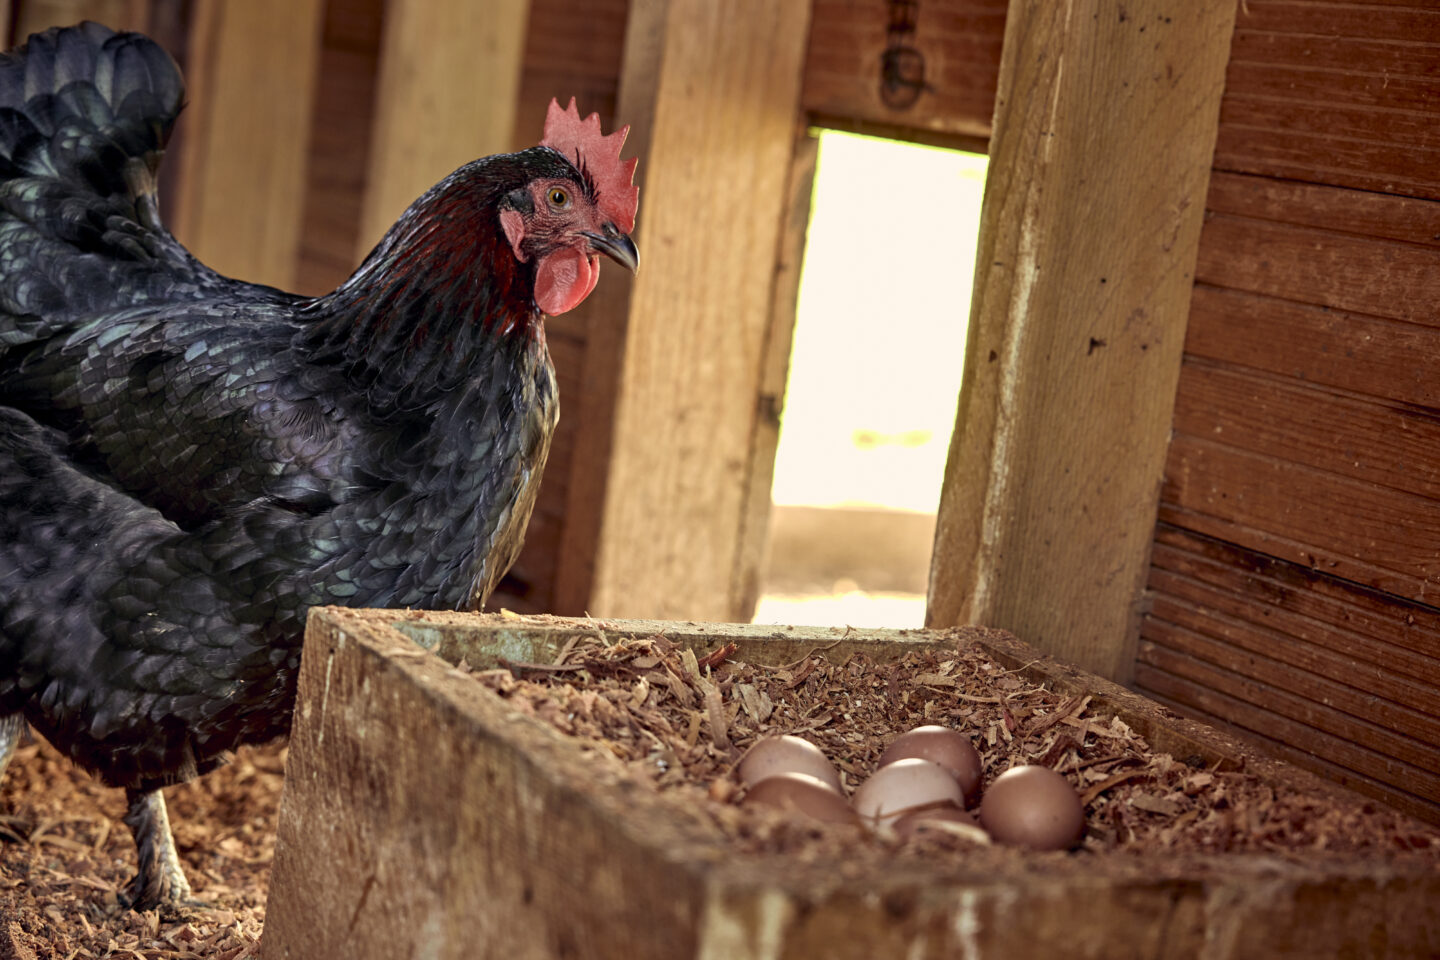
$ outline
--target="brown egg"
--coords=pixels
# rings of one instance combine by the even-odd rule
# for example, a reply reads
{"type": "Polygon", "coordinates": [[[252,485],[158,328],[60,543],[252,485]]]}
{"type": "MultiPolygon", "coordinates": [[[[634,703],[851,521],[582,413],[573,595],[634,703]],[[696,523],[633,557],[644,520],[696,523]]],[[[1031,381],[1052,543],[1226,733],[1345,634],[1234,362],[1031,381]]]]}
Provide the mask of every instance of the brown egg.
{"type": "Polygon", "coordinates": [[[1012,768],[995,779],[984,793],[978,812],[980,822],[994,839],[1002,843],[1038,850],[1058,850],[1071,848],[1079,841],[1085,826],[1083,805],[1077,793],[1065,777],[1044,766],[1027,765],[1012,768]]]}
{"type": "Polygon", "coordinates": [[[750,786],[778,773],[802,773],[818,778],[843,796],[839,775],[835,768],[819,748],[800,737],[785,735],[758,740],[741,758],[736,769],[740,780],[750,786]]]}
{"type": "Polygon", "coordinates": [[[891,763],[879,769],[855,790],[853,801],[855,810],[865,820],[873,825],[892,822],[915,808],[930,805],[963,807],[963,793],[957,781],[943,766],[923,759],[909,758],[891,763]]]}
{"type": "Polygon", "coordinates": [[[882,767],[894,761],[909,758],[918,758],[937,763],[949,770],[961,786],[967,806],[972,806],[980,791],[981,773],[981,758],[969,739],[957,731],[939,725],[924,725],[902,734],[889,744],[879,758],[878,766],[882,767]]]}
{"type": "Polygon", "coordinates": [[[840,823],[855,823],[856,815],[848,801],[838,792],[816,777],[801,773],[788,772],[775,774],[750,786],[741,805],[764,805],[791,812],[797,812],[817,820],[840,823]]]}
{"type": "MultiPolygon", "coordinates": [[[[960,825],[968,829],[964,831],[971,838],[981,842],[988,842],[988,837],[972,814],[952,806],[942,806],[923,809],[899,817],[894,823],[894,830],[902,837],[907,838],[940,824],[953,825],[960,825]]],[[[943,830],[950,827],[938,827],[943,830]]]]}

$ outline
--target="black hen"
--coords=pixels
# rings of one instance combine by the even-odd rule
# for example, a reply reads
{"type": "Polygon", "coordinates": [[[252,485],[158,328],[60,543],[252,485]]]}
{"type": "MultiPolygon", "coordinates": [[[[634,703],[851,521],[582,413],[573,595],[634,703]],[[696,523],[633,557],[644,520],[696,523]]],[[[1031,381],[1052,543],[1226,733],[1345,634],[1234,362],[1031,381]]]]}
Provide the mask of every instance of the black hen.
{"type": "Polygon", "coordinates": [[[126,787],[141,862],[129,894],[141,907],[189,897],[158,790],[213,769],[239,744],[267,740],[288,730],[305,612],[314,604],[461,609],[480,605],[518,553],[557,416],[555,383],[542,328],[543,314],[571,309],[594,288],[600,252],[635,269],[633,161],[618,160],[624,132],[601,138],[598,121],[552,105],[542,146],[465,165],[416,201],[342,288],[314,300],[224,278],[193,259],[163,228],[156,203],[154,174],[183,97],[183,83],[171,59],[148,38],[88,24],[42,34],[0,60],[0,772],[26,721],[108,784],[126,787]]]}

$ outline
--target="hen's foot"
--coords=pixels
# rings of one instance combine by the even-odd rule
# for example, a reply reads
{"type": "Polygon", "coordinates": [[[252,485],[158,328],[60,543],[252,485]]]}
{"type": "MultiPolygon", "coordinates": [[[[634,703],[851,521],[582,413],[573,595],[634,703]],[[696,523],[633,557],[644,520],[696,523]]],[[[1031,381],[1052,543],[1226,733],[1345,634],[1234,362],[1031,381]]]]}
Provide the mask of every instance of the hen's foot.
{"type": "Polygon", "coordinates": [[[143,791],[131,789],[126,791],[129,807],[124,819],[134,835],[138,853],[138,873],[127,886],[123,898],[134,909],[143,911],[157,907],[172,910],[207,906],[192,899],[190,886],[185,876],[174,842],[163,797],[159,790],[143,791]]]}

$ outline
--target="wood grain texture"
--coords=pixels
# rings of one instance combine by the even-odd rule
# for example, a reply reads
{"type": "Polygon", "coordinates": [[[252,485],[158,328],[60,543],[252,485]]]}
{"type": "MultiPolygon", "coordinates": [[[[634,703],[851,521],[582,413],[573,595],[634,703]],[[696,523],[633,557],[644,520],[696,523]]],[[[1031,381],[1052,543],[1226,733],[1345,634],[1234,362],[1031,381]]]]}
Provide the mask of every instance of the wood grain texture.
{"type": "Polygon", "coordinates": [[[311,113],[319,64],[323,5],[320,0],[258,0],[243,4],[202,3],[196,9],[187,58],[187,109],[181,121],[186,130],[179,157],[180,177],[175,209],[168,218],[176,237],[198,258],[225,275],[288,289],[294,284],[303,213],[311,113]]]}
{"type": "Polygon", "coordinates": [[[884,3],[849,0],[814,0],[809,50],[806,60],[802,97],[804,108],[822,122],[861,121],[880,125],[903,137],[909,130],[982,139],[990,135],[1007,5],[1003,0],[929,0],[916,6],[915,31],[904,40],[924,58],[926,88],[911,105],[889,106],[881,96],[881,68],[891,13],[884,3]]]}
{"type": "Polygon", "coordinates": [[[637,0],[633,5],[620,112],[631,124],[643,182],[637,236],[644,263],[623,304],[598,325],[624,332],[608,468],[598,524],[599,541],[587,609],[595,614],[727,619],[731,608],[760,386],[764,344],[770,324],[774,272],[786,209],[809,6],[750,0],[637,0]]]}
{"type": "Polygon", "coordinates": [[[749,458],[749,477],[741,510],[742,527],[736,557],[736,568],[730,579],[732,593],[725,619],[743,622],[752,620],[762,591],[761,577],[770,537],[774,467],[786,391],[799,290],[820,140],[801,128],[797,133],[785,204],[785,214],[775,270],[768,326],[763,345],[753,434],[749,458]]]}
{"type": "MultiPolygon", "coordinates": [[[[1282,631],[1251,623],[1220,609],[1228,604],[1238,614],[1244,611],[1223,594],[1156,571],[1151,581],[1159,595],[1148,615],[1152,625],[1143,633],[1170,648],[1196,656],[1282,690],[1307,712],[1295,718],[1376,748],[1380,752],[1433,772],[1440,772],[1440,691],[1349,655],[1347,651],[1334,651],[1295,639],[1282,631]]],[[[1278,698],[1260,704],[1284,713],[1284,703],[1278,698]]]]}
{"type": "Polygon", "coordinates": [[[555,97],[563,107],[573,95],[582,116],[598,111],[605,131],[616,125],[615,110],[630,0],[530,0],[511,149],[522,149],[540,141],[547,104],[555,97]]]}
{"type": "Polygon", "coordinates": [[[1214,213],[1206,219],[1206,235],[1196,268],[1196,278],[1202,282],[1269,295],[1277,298],[1420,323],[1440,325],[1434,306],[1440,296],[1440,273],[1436,269],[1437,254],[1435,248],[1302,226],[1214,213]]]}
{"type": "Polygon", "coordinates": [[[1218,169],[1440,200],[1440,79],[1434,65],[1440,61],[1440,9],[1431,4],[1311,2],[1307,0],[1250,0],[1240,5],[1215,160],[1218,169]]]}
{"type": "Polygon", "coordinates": [[[1169,429],[1235,4],[1227,2],[1155,2],[1114,6],[1096,2],[1011,4],[1007,27],[959,414],[941,500],[927,616],[930,625],[977,621],[1009,629],[1043,649],[1112,678],[1127,678],[1133,666],[1137,622],[1169,429]]]}
{"type": "Polygon", "coordinates": [[[1151,584],[1156,591],[1164,576],[1182,581],[1174,590],[1212,607],[1218,613],[1283,632],[1286,636],[1363,662],[1355,677],[1377,668],[1426,683],[1440,661],[1440,611],[1422,604],[1397,602],[1396,598],[1323,573],[1163,524],[1157,536],[1151,584]]]}
{"type": "MultiPolygon", "coordinates": [[[[1258,707],[1221,689],[1225,682],[1224,677],[1193,662],[1200,679],[1153,664],[1148,659],[1136,665],[1136,683],[1148,696],[1182,714],[1230,731],[1273,756],[1319,774],[1347,788],[1375,798],[1399,810],[1429,822],[1440,822],[1440,806],[1426,798],[1355,770],[1362,763],[1373,767],[1383,764],[1383,758],[1338,738],[1317,735],[1313,728],[1281,716],[1264,707],[1258,707]]],[[[1158,654],[1171,667],[1183,662],[1178,655],[1158,654]]],[[[1142,649],[1148,654],[1155,650],[1142,640],[1142,649]]]]}
{"type": "Polygon", "coordinates": [[[13,26],[12,35],[7,38],[11,43],[19,44],[32,34],[54,27],[70,26],[85,20],[93,20],[116,30],[146,30],[150,12],[150,0],[3,0],[0,4],[0,23],[13,26]]]}
{"type": "MultiPolygon", "coordinates": [[[[1211,517],[1234,528],[1234,543],[1265,551],[1264,535],[1302,545],[1301,555],[1286,558],[1323,568],[1346,564],[1352,580],[1417,601],[1434,603],[1440,593],[1440,557],[1434,545],[1440,541],[1440,511],[1434,504],[1393,488],[1333,474],[1264,453],[1247,452],[1207,439],[1178,435],[1173,441],[1163,494],[1165,504],[1211,517]],[[1375,568],[1373,573],[1364,572],[1361,565],[1375,568]]],[[[1266,552],[1286,556],[1274,547],[1266,552]]]]}
{"type": "Polygon", "coordinates": [[[357,248],[374,116],[380,57],[382,0],[327,0],[321,43],[321,64],[312,122],[302,234],[295,291],[317,296],[334,289],[351,274],[362,258],[357,248]]]}
{"type": "Polygon", "coordinates": [[[1440,249],[1440,204],[1421,199],[1217,171],[1212,174],[1207,211],[1293,224],[1366,237],[1395,240],[1440,249]]]}
{"type": "MultiPolygon", "coordinates": [[[[1431,500],[1440,499],[1440,461],[1434,454],[1440,447],[1440,422],[1427,408],[1377,402],[1369,396],[1342,394],[1289,377],[1272,376],[1195,358],[1186,358],[1177,395],[1175,426],[1176,433],[1218,441],[1248,452],[1267,455],[1364,482],[1381,485],[1431,500]]],[[[1428,510],[1427,503],[1417,501],[1414,510],[1428,510]]]]}
{"type": "Polygon", "coordinates": [[[1261,370],[1303,382],[1425,408],[1436,407],[1440,392],[1427,359],[1440,344],[1435,327],[1403,323],[1203,284],[1195,285],[1185,347],[1190,356],[1261,370]]]}
{"type": "Polygon", "coordinates": [[[375,115],[364,201],[356,251],[363,258],[414,199],[457,167],[475,158],[509,151],[514,125],[529,0],[432,0],[426,3],[392,3],[386,9],[375,115]]]}

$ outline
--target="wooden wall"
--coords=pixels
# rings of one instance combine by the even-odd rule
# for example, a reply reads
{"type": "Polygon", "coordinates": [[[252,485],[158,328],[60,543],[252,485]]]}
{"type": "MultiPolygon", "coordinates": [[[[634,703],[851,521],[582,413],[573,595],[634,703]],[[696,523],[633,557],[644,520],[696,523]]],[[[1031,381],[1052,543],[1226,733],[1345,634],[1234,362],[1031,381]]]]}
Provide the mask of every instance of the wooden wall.
{"type": "Polygon", "coordinates": [[[1153,605],[1143,624],[1135,680],[1147,695],[1261,736],[1279,754],[1430,819],[1440,819],[1440,275],[1440,9],[1420,1],[1339,4],[1317,0],[1249,0],[1240,6],[1228,73],[1150,576],[1153,605]]]}

